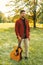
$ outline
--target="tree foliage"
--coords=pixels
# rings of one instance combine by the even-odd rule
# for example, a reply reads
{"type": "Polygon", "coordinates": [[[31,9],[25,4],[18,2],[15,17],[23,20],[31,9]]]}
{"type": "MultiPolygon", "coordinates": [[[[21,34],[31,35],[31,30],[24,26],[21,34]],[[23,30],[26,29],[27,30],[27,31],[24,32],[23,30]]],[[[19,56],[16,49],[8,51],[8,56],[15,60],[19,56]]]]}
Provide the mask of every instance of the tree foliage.
{"type": "Polygon", "coordinates": [[[36,27],[36,22],[41,22],[43,18],[43,0],[10,0],[8,4],[6,4],[7,7],[11,7],[13,9],[8,12],[9,13],[14,12],[14,16],[19,14],[19,11],[23,9],[26,10],[27,16],[28,14],[31,18],[32,16],[32,18],[34,22],[34,27],[36,27]]]}

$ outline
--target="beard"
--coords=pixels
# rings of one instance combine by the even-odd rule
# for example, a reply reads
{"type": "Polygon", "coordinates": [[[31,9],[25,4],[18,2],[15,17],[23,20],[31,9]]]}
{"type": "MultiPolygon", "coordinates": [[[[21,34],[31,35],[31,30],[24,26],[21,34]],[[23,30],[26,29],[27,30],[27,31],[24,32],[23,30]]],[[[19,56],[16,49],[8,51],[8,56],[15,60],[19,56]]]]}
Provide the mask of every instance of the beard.
{"type": "Polygon", "coordinates": [[[26,17],[22,16],[22,20],[26,19],[24,18],[26,17]]]}
{"type": "Polygon", "coordinates": [[[24,16],[21,18],[23,22],[24,20],[25,22],[25,17],[24,16]]]}

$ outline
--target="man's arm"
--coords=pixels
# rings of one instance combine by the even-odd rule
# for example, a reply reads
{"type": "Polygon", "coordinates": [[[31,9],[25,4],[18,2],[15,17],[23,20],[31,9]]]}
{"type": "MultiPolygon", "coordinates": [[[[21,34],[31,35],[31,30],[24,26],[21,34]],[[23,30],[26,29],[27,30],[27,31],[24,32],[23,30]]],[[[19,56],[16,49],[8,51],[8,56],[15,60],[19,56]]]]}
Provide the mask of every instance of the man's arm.
{"type": "Polygon", "coordinates": [[[29,36],[29,41],[30,39],[30,27],[28,22],[28,26],[29,36]]]}
{"type": "Polygon", "coordinates": [[[19,29],[18,31],[19,26],[17,21],[16,20],[15,27],[15,31],[17,38],[19,34],[19,29]]]}
{"type": "Polygon", "coordinates": [[[15,28],[16,35],[19,41],[21,40],[21,38],[19,34],[19,25],[18,21],[16,21],[15,28]]]}
{"type": "Polygon", "coordinates": [[[30,39],[30,30],[29,21],[28,23],[28,27],[29,37],[29,41],[30,39]]]}

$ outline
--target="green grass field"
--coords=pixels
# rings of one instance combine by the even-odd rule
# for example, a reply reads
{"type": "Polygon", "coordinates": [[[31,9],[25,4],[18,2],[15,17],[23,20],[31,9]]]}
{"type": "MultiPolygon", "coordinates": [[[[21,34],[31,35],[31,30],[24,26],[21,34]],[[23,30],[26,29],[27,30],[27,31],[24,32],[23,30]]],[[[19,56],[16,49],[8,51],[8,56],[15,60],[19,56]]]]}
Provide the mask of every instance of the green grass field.
{"type": "Polygon", "coordinates": [[[29,56],[28,60],[25,60],[24,57],[21,61],[17,62],[13,60],[10,59],[10,54],[12,50],[13,50],[15,45],[17,45],[17,41],[18,43],[16,36],[14,32],[14,29],[12,28],[8,28],[10,29],[0,29],[0,65],[43,65],[43,29],[36,28],[36,29],[31,28],[31,32],[30,33],[31,37],[30,42],[29,52],[29,56]]]}

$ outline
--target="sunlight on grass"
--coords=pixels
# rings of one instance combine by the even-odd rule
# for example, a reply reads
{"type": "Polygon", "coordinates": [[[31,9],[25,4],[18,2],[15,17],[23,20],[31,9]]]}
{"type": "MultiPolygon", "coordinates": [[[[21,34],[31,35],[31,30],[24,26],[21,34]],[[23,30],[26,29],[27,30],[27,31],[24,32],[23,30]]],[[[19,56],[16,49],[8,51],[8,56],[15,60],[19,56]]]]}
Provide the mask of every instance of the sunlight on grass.
{"type": "Polygon", "coordinates": [[[14,27],[14,24],[16,23],[0,23],[0,28],[2,28],[6,29],[10,27],[14,27]]]}
{"type": "MultiPolygon", "coordinates": [[[[2,28],[3,29],[7,29],[11,27],[11,28],[15,27],[15,23],[0,23],[0,30],[2,28]]],[[[36,23],[36,26],[40,28],[43,28],[43,24],[36,23]]],[[[32,26],[33,28],[33,23],[29,23],[31,28],[32,26]]]]}

